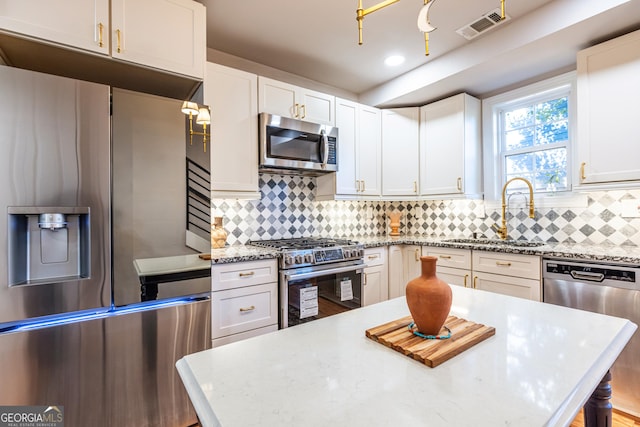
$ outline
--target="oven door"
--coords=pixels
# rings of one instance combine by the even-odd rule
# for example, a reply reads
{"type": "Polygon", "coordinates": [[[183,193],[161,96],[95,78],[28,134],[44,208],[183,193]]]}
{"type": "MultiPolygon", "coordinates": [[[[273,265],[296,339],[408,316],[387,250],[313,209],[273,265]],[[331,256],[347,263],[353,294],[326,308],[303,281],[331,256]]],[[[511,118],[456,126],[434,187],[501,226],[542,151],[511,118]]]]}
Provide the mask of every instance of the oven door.
{"type": "Polygon", "coordinates": [[[280,274],[280,327],[284,328],[329,316],[357,308],[361,306],[363,264],[361,260],[354,262],[347,262],[288,270],[282,270],[280,274]]]}

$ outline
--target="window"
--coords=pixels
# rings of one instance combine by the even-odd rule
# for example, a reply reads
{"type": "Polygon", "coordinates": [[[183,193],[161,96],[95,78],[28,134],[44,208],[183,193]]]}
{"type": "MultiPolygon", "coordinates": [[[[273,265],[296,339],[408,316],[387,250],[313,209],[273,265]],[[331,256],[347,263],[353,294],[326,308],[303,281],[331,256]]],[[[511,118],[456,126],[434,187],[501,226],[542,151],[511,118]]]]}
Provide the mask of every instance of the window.
{"type": "MultiPolygon", "coordinates": [[[[574,73],[570,73],[499,95],[483,101],[485,157],[485,188],[490,198],[492,188],[494,199],[498,199],[502,187],[510,178],[521,177],[530,181],[536,193],[552,193],[571,190],[571,161],[570,156],[574,83],[574,73]]],[[[526,190],[524,182],[518,181],[509,186],[509,192],[526,190]]]]}

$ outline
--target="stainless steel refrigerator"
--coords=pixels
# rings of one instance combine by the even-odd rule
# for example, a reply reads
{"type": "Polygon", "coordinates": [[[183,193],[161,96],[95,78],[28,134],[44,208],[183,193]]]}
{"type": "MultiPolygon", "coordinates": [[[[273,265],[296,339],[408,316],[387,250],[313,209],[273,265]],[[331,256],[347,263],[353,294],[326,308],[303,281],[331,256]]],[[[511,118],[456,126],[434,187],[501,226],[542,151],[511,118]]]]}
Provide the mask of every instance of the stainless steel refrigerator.
{"type": "MultiPolygon", "coordinates": [[[[190,148],[185,141],[185,117],[180,111],[181,101],[124,91],[92,83],[0,66],[0,319],[0,405],[63,405],[66,425],[178,426],[195,424],[196,417],[173,365],[181,356],[210,347],[210,281],[206,272],[161,282],[154,298],[144,298],[143,279],[134,268],[135,261],[197,255],[202,248],[187,245],[188,189],[186,173],[190,148]]],[[[201,163],[207,156],[196,156],[201,163]]]]}

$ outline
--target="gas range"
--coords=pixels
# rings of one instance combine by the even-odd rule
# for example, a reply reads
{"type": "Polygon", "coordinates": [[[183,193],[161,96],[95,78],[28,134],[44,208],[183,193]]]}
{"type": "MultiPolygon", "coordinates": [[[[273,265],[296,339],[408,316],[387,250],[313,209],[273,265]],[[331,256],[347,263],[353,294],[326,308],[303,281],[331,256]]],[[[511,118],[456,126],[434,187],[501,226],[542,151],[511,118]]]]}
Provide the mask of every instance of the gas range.
{"type": "Polygon", "coordinates": [[[304,267],[310,267],[346,261],[362,260],[364,251],[363,245],[355,241],[344,239],[320,238],[293,238],[289,239],[281,239],[271,240],[251,241],[250,244],[263,247],[277,249],[282,253],[280,264],[280,269],[288,269],[304,267]]]}

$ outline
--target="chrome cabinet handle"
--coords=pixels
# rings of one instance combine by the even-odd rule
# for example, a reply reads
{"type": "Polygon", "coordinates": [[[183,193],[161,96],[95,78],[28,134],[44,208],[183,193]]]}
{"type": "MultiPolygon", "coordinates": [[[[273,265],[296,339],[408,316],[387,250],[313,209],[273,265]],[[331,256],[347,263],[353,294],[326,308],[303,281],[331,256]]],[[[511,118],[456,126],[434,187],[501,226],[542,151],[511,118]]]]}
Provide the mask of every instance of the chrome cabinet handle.
{"type": "Polygon", "coordinates": [[[249,306],[251,307],[241,308],[239,309],[241,313],[242,312],[247,312],[255,310],[255,306],[253,305],[249,306]]]}
{"type": "Polygon", "coordinates": [[[243,273],[239,273],[239,276],[242,277],[250,277],[256,274],[255,273],[254,271],[250,271],[252,272],[243,273]]]}

